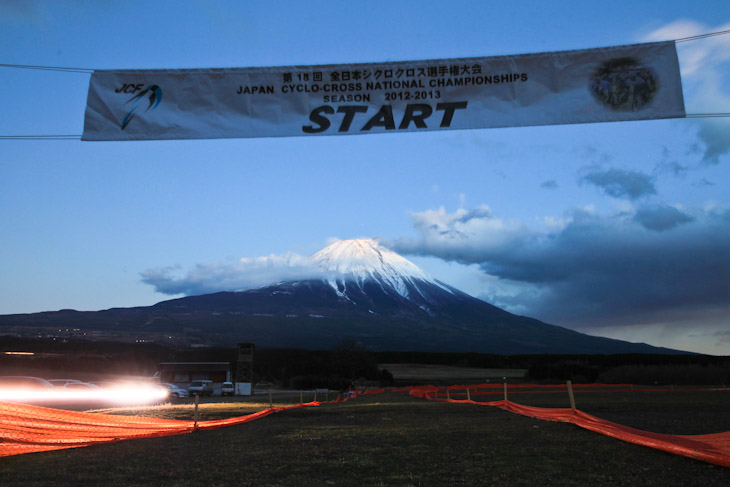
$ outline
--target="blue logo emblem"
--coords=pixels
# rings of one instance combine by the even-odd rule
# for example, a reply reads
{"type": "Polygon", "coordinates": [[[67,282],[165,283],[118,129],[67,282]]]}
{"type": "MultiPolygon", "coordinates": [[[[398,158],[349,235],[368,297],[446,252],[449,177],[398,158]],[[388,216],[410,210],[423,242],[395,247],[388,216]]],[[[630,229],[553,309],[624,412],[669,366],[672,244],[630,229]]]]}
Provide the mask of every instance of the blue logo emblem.
{"type": "Polygon", "coordinates": [[[162,89],[157,85],[148,85],[148,86],[128,100],[126,104],[131,104],[131,108],[124,118],[121,125],[121,129],[124,130],[134,117],[137,110],[145,104],[144,99],[148,102],[146,107],[144,110],[145,112],[158,106],[162,99],[162,89]]]}

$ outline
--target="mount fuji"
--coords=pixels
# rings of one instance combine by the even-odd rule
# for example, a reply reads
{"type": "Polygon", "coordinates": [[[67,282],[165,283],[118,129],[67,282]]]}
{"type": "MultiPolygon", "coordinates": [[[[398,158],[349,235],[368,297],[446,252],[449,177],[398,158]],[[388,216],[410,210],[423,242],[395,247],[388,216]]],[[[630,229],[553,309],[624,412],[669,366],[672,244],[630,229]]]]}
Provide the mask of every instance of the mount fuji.
{"type": "Polygon", "coordinates": [[[119,308],[94,312],[81,312],[70,310],[23,315],[0,316],[0,327],[37,325],[52,323],[63,326],[70,324],[87,329],[134,333],[152,336],[169,333],[202,343],[229,346],[239,341],[253,341],[258,347],[281,348],[328,349],[346,340],[357,342],[372,350],[464,352],[504,354],[599,354],[626,353],[679,353],[673,350],[588,335],[502,310],[437,280],[411,262],[370,239],[339,240],[310,256],[310,262],[317,278],[282,282],[255,289],[215,293],[168,300],[149,307],[119,308]]]}

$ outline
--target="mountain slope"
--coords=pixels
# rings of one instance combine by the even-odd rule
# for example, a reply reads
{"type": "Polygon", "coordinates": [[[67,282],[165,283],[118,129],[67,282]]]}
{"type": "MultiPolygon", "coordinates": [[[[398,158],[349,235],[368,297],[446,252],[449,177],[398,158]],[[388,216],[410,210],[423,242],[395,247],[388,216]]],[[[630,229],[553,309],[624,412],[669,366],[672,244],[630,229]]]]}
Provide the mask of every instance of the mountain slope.
{"type": "Polygon", "coordinates": [[[604,338],[594,337],[507,312],[438,281],[409,261],[369,239],[337,241],[311,256],[311,261],[321,272],[321,279],[284,282],[256,289],[185,297],[161,302],[153,306],[80,313],[71,311],[25,315],[0,316],[0,325],[37,326],[43,323],[86,327],[93,329],[153,335],[172,334],[202,343],[230,345],[238,341],[253,341],[260,347],[284,347],[327,349],[344,340],[354,340],[372,349],[393,350],[471,352],[504,354],[539,353],[672,353],[677,351],[604,338]]]}

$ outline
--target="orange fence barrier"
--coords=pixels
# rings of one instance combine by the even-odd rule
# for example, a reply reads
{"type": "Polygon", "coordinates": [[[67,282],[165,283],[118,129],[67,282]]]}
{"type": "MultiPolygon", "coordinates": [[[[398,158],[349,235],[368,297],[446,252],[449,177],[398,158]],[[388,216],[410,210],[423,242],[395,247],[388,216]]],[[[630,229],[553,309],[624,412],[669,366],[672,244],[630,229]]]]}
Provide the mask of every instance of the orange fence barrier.
{"type": "Polygon", "coordinates": [[[0,402],[0,457],[25,453],[63,449],[137,438],[159,437],[190,432],[194,429],[194,422],[183,421],[96,414],[59,410],[27,405],[0,402]]]}
{"type": "MultiPolygon", "coordinates": [[[[310,406],[318,406],[325,403],[316,401],[291,406],[267,409],[248,415],[218,420],[202,421],[178,420],[79,412],[12,403],[0,403],[0,457],[36,452],[73,448],[140,438],[161,437],[189,433],[198,430],[210,430],[250,422],[280,411],[310,406]]],[[[329,403],[347,401],[338,397],[329,403]]],[[[356,397],[360,393],[354,393],[352,397],[356,397]]]]}
{"type": "MultiPolygon", "coordinates": [[[[469,396],[480,395],[503,395],[505,386],[510,394],[547,394],[561,392],[567,392],[567,384],[506,384],[502,383],[490,384],[481,384],[442,386],[435,397],[452,398],[456,395],[466,395],[469,389],[469,396]]],[[[593,383],[591,384],[572,384],[572,388],[582,393],[599,392],[674,392],[689,391],[696,392],[717,390],[717,388],[699,388],[695,387],[689,388],[673,386],[667,387],[654,386],[650,387],[631,384],[609,384],[593,383]]]]}
{"type": "MultiPolygon", "coordinates": [[[[664,386],[647,386],[632,384],[613,384],[591,383],[584,384],[576,383],[571,385],[575,389],[579,389],[583,392],[615,392],[638,391],[651,391],[655,392],[670,391],[702,391],[717,390],[717,388],[705,388],[673,386],[668,387],[664,386]]],[[[560,384],[506,384],[509,390],[516,393],[526,390],[530,393],[536,393],[540,391],[550,392],[567,391],[566,383],[560,384]]],[[[505,383],[494,383],[484,384],[481,383],[477,384],[464,384],[445,386],[440,388],[442,391],[449,390],[464,391],[467,387],[472,391],[482,391],[486,390],[494,392],[502,392],[505,383]]]]}
{"type": "MultiPolygon", "coordinates": [[[[440,395],[441,388],[434,386],[411,387],[410,395],[431,400],[459,403],[468,403],[495,407],[518,414],[544,420],[572,423],[582,428],[632,443],[730,468],[730,432],[701,435],[673,435],[654,433],[623,426],[588,414],[577,409],[565,408],[542,408],[521,405],[507,400],[488,402],[477,402],[469,399],[463,400],[448,399],[440,395]]],[[[477,389],[477,386],[457,386],[464,390],[477,389]]],[[[447,390],[459,390],[450,386],[447,390]]]]}
{"type": "MultiPolygon", "coordinates": [[[[285,407],[267,409],[248,415],[218,420],[205,421],[175,420],[69,411],[12,403],[0,403],[0,457],[28,453],[80,447],[139,438],[159,437],[189,433],[198,430],[208,430],[246,423],[281,411],[330,403],[343,402],[363,394],[384,394],[384,389],[356,392],[347,397],[325,402],[317,401],[285,407]]],[[[506,400],[487,402],[472,401],[469,397],[481,390],[503,388],[503,384],[481,385],[463,385],[441,388],[434,386],[421,386],[393,389],[392,392],[407,392],[413,396],[430,400],[491,406],[522,415],[544,420],[571,423],[583,428],[625,441],[730,468],[730,432],[702,435],[672,435],[653,433],[624,426],[601,419],[576,409],[568,408],[560,409],[525,406],[506,400]],[[468,399],[453,399],[445,396],[452,392],[456,395],[463,391],[468,399]]],[[[511,388],[525,389],[531,387],[539,389],[552,386],[512,385],[511,388]]],[[[590,385],[573,385],[573,387],[582,387],[590,385]]],[[[590,387],[602,387],[593,383],[590,387]]]]}

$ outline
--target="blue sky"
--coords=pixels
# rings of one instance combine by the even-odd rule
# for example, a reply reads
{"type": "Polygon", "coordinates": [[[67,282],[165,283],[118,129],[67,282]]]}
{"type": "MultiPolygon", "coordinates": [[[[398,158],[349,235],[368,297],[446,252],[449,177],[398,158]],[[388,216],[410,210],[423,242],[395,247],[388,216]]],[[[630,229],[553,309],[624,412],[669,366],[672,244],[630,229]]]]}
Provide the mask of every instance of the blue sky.
{"type": "MultiPolygon", "coordinates": [[[[300,258],[321,249],[333,238],[376,237],[441,280],[509,310],[588,333],[720,355],[730,354],[730,120],[720,118],[357,136],[149,142],[0,141],[0,314],[66,309],[92,310],[151,304],[181,294],[251,286],[290,275],[300,258]]],[[[0,63],[106,69],[277,66],[391,61],[498,55],[585,48],[677,38],[730,29],[730,5],[727,1],[577,2],[405,2],[148,2],[0,0],[0,63]]],[[[89,78],[88,74],[0,68],[0,135],[81,134],[89,78]]],[[[687,113],[730,112],[730,35],[677,44],[687,113]]]]}

